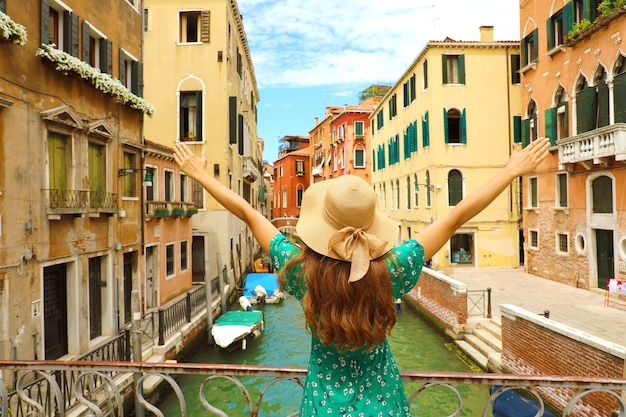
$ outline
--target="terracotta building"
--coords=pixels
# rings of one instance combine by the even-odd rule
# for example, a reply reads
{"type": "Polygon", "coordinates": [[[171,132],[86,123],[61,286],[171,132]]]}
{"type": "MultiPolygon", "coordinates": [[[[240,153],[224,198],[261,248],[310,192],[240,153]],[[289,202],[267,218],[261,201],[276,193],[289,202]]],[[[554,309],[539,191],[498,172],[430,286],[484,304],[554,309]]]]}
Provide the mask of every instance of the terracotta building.
{"type": "Polygon", "coordinates": [[[310,170],[310,157],[309,136],[285,136],[280,141],[280,146],[278,159],[273,163],[274,171],[273,194],[273,204],[272,217],[276,225],[280,228],[284,225],[289,226],[295,226],[293,219],[288,224],[282,221],[284,218],[295,219],[299,217],[301,201],[304,191],[309,186],[310,170]]]}
{"type": "Polygon", "coordinates": [[[550,137],[552,145],[550,158],[535,173],[524,178],[523,223],[527,269],[530,273],[578,287],[604,289],[610,277],[626,278],[626,237],[624,217],[626,206],[621,196],[626,185],[626,172],[623,168],[626,157],[626,57],[620,38],[626,31],[626,10],[609,2],[573,0],[566,2],[543,0],[527,0],[520,3],[521,70],[523,118],[522,123],[524,145],[542,136],[550,137]]]}
{"type": "Polygon", "coordinates": [[[73,358],[114,337],[130,318],[130,291],[140,287],[143,234],[141,169],[143,160],[142,125],[144,115],[153,113],[153,107],[142,98],[142,11],[137,1],[101,0],[97,9],[89,2],[74,0],[2,0],[0,12],[22,27],[0,42],[0,223],[0,357],[23,359],[66,359],[73,358]]]}

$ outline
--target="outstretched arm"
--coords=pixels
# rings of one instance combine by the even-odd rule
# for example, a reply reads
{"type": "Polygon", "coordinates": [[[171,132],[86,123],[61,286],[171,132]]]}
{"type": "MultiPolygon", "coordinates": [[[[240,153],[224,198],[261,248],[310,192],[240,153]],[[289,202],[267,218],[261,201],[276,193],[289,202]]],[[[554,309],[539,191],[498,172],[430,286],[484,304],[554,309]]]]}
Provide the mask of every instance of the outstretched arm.
{"type": "Polygon", "coordinates": [[[202,158],[197,157],[185,144],[177,143],[174,149],[174,158],[176,162],[186,174],[198,182],[223,206],[229,211],[246,223],[264,251],[269,254],[269,246],[272,239],[279,231],[269,220],[251,206],[247,201],[206,172],[206,158],[203,151],[202,158]]]}
{"type": "Polygon", "coordinates": [[[533,142],[521,151],[513,154],[508,163],[497,175],[470,194],[445,215],[417,234],[416,238],[424,248],[426,260],[431,258],[450,238],[456,230],[484,209],[516,178],[535,170],[538,165],[548,155],[547,151],[550,145],[548,139],[542,138],[533,142]]]}

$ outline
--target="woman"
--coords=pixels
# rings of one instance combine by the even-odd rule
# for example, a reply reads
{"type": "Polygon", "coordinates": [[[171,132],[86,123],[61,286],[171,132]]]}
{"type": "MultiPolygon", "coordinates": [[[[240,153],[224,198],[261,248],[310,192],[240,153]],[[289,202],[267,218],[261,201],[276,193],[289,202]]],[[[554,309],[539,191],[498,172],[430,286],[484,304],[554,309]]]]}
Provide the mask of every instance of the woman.
{"type": "Polygon", "coordinates": [[[411,416],[400,375],[388,346],[387,337],[396,321],[394,300],[404,295],[415,286],[425,259],[430,259],[450,238],[457,229],[485,208],[516,178],[533,171],[547,155],[548,139],[540,139],[512,155],[508,164],[494,177],[463,200],[445,215],[418,233],[417,238],[398,245],[398,224],[376,211],[376,194],[364,180],[350,175],[314,184],[305,191],[296,231],[303,244],[296,246],[288,240],[260,213],[234,192],[209,175],[205,169],[206,159],[197,157],[183,144],[176,144],[174,158],[184,172],[197,181],[220,203],[248,225],[263,250],[270,254],[272,262],[278,271],[283,289],[301,301],[306,321],[312,336],[311,354],[300,412],[301,417],[318,415],[339,416],[411,416]]]}

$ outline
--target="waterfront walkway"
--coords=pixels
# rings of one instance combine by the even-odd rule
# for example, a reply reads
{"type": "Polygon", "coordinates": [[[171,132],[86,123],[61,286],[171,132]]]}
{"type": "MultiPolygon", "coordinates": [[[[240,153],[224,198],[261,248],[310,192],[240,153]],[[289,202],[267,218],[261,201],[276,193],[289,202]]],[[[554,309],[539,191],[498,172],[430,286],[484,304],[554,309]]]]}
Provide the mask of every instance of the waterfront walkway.
{"type": "Polygon", "coordinates": [[[447,269],[439,271],[467,285],[467,290],[483,290],[491,287],[492,307],[492,318],[499,323],[501,318],[500,309],[501,304],[511,304],[538,314],[549,311],[549,319],[572,327],[581,331],[621,346],[626,346],[626,307],[611,303],[605,307],[605,291],[597,289],[590,290],[580,289],[526,273],[521,267],[512,269],[465,269],[461,268],[447,269]]]}

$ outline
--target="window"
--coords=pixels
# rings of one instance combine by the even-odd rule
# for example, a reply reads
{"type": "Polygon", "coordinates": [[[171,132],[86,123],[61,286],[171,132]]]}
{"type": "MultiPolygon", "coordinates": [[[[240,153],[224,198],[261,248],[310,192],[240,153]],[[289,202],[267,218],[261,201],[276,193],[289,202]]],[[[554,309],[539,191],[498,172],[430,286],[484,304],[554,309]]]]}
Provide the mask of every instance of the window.
{"type": "Polygon", "coordinates": [[[511,57],[511,83],[514,84],[520,84],[521,80],[520,70],[521,68],[520,63],[521,65],[521,58],[519,54],[512,54],[511,57]]]}
{"type": "MultiPolygon", "coordinates": [[[[95,68],[99,68],[102,72],[104,70],[101,66],[101,52],[105,52],[107,49],[106,43],[109,42],[104,34],[98,30],[87,21],[83,21],[82,28],[82,60],[95,68]]],[[[106,57],[104,57],[104,61],[106,61],[106,57]]]]}
{"type": "Polygon", "coordinates": [[[399,139],[399,135],[395,135],[397,136],[390,138],[389,143],[388,141],[389,160],[389,164],[390,166],[400,162],[400,158],[399,143],[400,143],[399,139]]]}
{"type": "Polygon", "coordinates": [[[465,72],[464,55],[461,54],[457,55],[442,55],[443,73],[443,84],[465,84],[465,72]]]}
{"type": "Polygon", "coordinates": [[[79,20],[77,15],[68,10],[64,4],[54,0],[50,0],[48,6],[48,2],[41,2],[41,7],[48,7],[48,20],[44,16],[41,20],[41,44],[55,44],[57,48],[75,57],[78,57],[78,49],[79,41],[78,37],[79,29],[79,20]]]}
{"type": "Polygon", "coordinates": [[[534,249],[538,249],[539,247],[539,234],[538,230],[529,230],[529,248],[534,249]]]}
{"type": "Polygon", "coordinates": [[[365,149],[363,145],[359,144],[357,144],[354,148],[354,167],[357,168],[365,168],[365,149]]]}
{"type": "Polygon", "coordinates": [[[426,183],[425,181],[426,187],[426,207],[430,207],[431,205],[431,184],[430,175],[429,171],[426,171],[426,183]]]}
{"type": "Polygon", "coordinates": [[[569,235],[565,233],[557,233],[556,243],[557,249],[557,253],[565,254],[569,253],[569,235]]]}
{"type": "Polygon", "coordinates": [[[473,264],[473,251],[474,243],[473,245],[474,238],[473,234],[465,233],[458,233],[453,235],[450,239],[450,247],[451,259],[452,263],[463,264],[473,264]]]}
{"type": "Polygon", "coordinates": [[[456,109],[452,109],[448,110],[444,109],[445,143],[452,144],[466,144],[466,112],[464,108],[463,113],[456,109]]]}
{"type": "Polygon", "coordinates": [[[146,185],[146,191],[145,197],[146,195],[146,201],[151,201],[158,200],[158,193],[155,193],[155,190],[158,190],[158,183],[157,172],[156,168],[152,167],[146,167],[146,176],[150,176],[151,181],[150,185],[146,185]]]}
{"type": "Polygon", "coordinates": [[[548,51],[562,44],[564,37],[568,30],[564,21],[564,9],[561,9],[549,18],[547,24],[547,31],[548,51]]]}
{"type": "Polygon", "coordinates": [[[525,67],[531,64],[536,62],[538,59],[538,30],[536,29],[524,38],[521,43],[522,51],[522,66],[525,67]]]}
{"type": "Polygon", "coordinates": [[[180,98],[180,112],[179,116],[180,132],[180,141],[202,141],[202,91],[181,91],[179,96],[180,98]]]}
{"type": "Polygon", "coordinates": [[[418,175],[416,174],[414,174],[414,187],[413,191],[414,195],[414,201],[413,203],[416,208],[419,206],[419,188],[418,175]]]}
{"type": "Polygon", "coordinates": [[[585,19],[587,14],[584,6],[586,1],[587,0],[573,0],[573,23],[580,23],[581,20],[585,19]]]}
{"type": "Polygon", "coordinates": [[[49,188],[57,193],[65,193],[69,188],[70,179],[67,177],[70,171],[71,161],[69,141],[71,139],[67,136],[53,132],[48,132],[48,150],[49,172],[49,188]]]}
{"type": "Polygon", "coordinates": [[[174,201],[174,172],[169,170],[165,170],[164,173],[164,195],[165,201],[174,201]]]}
{"type": "Polygon", "coordinates": [[[305,165],[303,160],[297,160],[295,161],[296,165],[296,175],[299,176],[304,176],[305,174],[305,165]]]}
{"type": "Polygon", "coordinates": [[[423,65],[423,88],[425,91],[428,87],[428,61],[426,60],[424,60],[423,65]]]}
{"type": "Polygon", "coordinates": [[[382,109],[377,113],[377,129],[380,130],[384,125],[384,113],[382,109]]]}
{"type": "Polygon", "coordinates": [[[288,193],[287,188],[284,188],[283,191],[282,206],[283,208],[287,208],[288,204],[288,199],[287,201],[288,195],[288,193]]]}
{"type": "Polygon", "coordinates": [[[301,207],[304,190],[303,186],[302,184],[298,184],[296,188],[296,205],[297,207],[301,207]]]}
{"type": "Polygon", "coordinates": [[[364,138],[364,122],[362,121],[355,121],[354,124],[354,131],[355,139],[360,139],[364,138]]]}
{"type": "Polygon", "coordinates": [[[556,173],[556,190],[557,194],[556,199],[557,207],[564,208],[568,207],[568,179],[566,173],[556,173]]]}
{"type": "Polygon", "coordinates": [[[599,213],[613,213],[613,208],[612,179],[607,176],[600,176],[592,181],[592,190],[593,202],[592,211],[594,214],[599,213]]]}
{"type": "MultiPolygon", "coordinates": [[[[123,176],[123,197],[137,197],[137,174],[131,174],[123,176]]],[[[138,168],[138,156],[134,153],[124,152],[123,159],[123,169],[134,169],[138,168]]]]}
{"type": "Polygon", "coordinates": [[[105,146],[93,142],[89,142],[88,147],[89,182],[89,192],[90,206],[93,208],[104,208],[106,201],[106,157],[105,146]]]}
{"type": "Polygon", "coordinates": [[[557,140],[565,138],[568,136],[568,113],[567,94],[563,88],[560,88],[557,94],[556,100],[558,105],[545,110],[545,127],[546,135],[550,140],[551,146],[556,146],[557,140]]]}
{"type": "Polygon", "coordinates": [[[199,208],[203,208],[203,201],[204,189],[200,183],[194,180],[192,182],[192,201],[195,207],[199,208]]]}
{"type": "Polygon", "coordinates": [[[188,243],[187,241],[183,241],[181,242],[180,243],[180,270],[183,271],[188,269],[188,243]]]}
{"type": "Polygon", "coordinates": [[[414,101],[416,97],[415,87],[416,85],[416,77],[414,73],[403,85],[403,101],[404,107],[406,107],[414,101]]]}
{"type": "Polygon", "coordinates": [[[457,205],[461,201],[463,197],[463,181],[461,171],[454,169],[449,171],[448,176],[448,205],[452,207],[457,205]]]}
{"type": "Polygon", "coordinates": [[[123,49],[120,49],[119,64],[119,81],[134,94],[140,97],[143,96],[142,65],[136,58],[123,49]]]}
{"type": "Polygon", "coordinates": [[[410,177],[406,177],[406,209],[409,210],[411,209],[411,203],[413,194],[411,185],[411,181],[410,177]]]}
{"type": "Polygon", "coordinates": [[[532,177],[528,179],[528,201],[529,207],[533,208],[537,208],[538,206],[538,178],[536,177],[532,177]]]}
{"type": "Polygon", "coordinates": [[[613,86],[614,121],[616,123],[622,123],[626,122],[626,57],[620,54],[614,67],[613,86]]]}
{"type": "Polygon", "coordinates": [[[531,99],[528,105],[527,111],[528,117],[522,121],[521,131],[522,137],[521,139],[523,147],[534,141],[538,138],[537,126],[538,120],[538,113],[537,106],[534,100],[531,99]]]}
{"type": "Polygon", "coordinates": [[[409,159],[412,153],[417,152],[417,120],[408,125],[406,130],[404,133],[404,159],[409,159]]]}
{"type": "Polygon", "coordinates": [[[394,192],[395,196],[395,207],[398,211],[400,208],[400,184],[399,180],[396,180],[395,184],[395,188],[394,192]]]}
{"type": "Polygon", "coordinates": [[[180,12],[179,27],[180,25],[179,42],[182,43],[192,43],[199,42],[200,38],[200,29],[201,25],[200,20],[200,11],[189,11],[187,12],[180,12]]]}
{"type": "Polygon", "coordinates": [[[383,144],[379,144],[377,150],[377,169],[380,170],[386,168],[385,149],[383,144]]]}
{"type": "Polygon", "coordinates": [[[424,115],[422,119],[422,142],[423,148],[425,148],[429,147],[429,115],[428,110],[424,115]]]}
{"type": "Polygon", "coordinates": [[[389,118],[390,120],[397,115],[397,95],[393,94],[390,98],[388,103],[389,107],[389,118]]]}
{"type": "Polygon", "coordinates": [[[180,201],[183,202],[187,202],[189,201],[188,190],[188,178],[185,174],[181,173],[180,176],[180,201]]]}
{"type": "Polygon", "coordinates": [[[168,277],[172,277],[175,273],[175,251],[174,244],[170,244],[166,245],[166,276],[168,277]]]}

